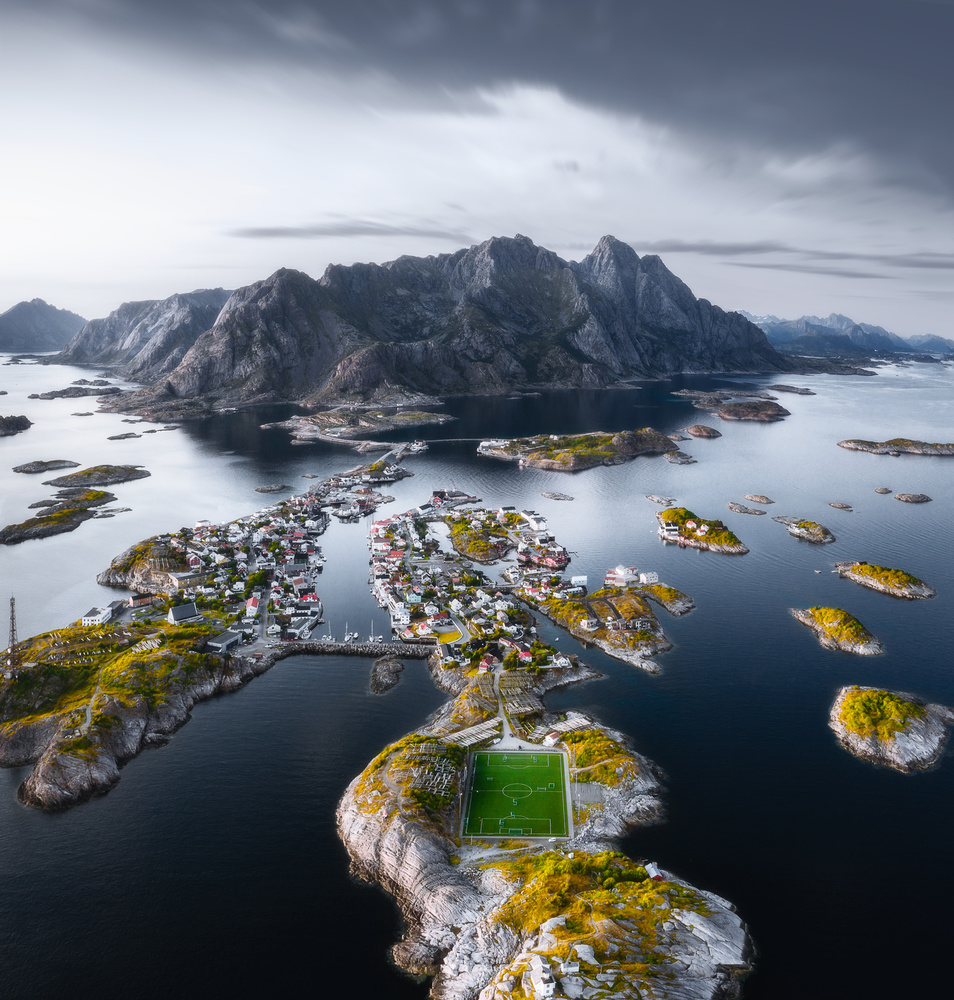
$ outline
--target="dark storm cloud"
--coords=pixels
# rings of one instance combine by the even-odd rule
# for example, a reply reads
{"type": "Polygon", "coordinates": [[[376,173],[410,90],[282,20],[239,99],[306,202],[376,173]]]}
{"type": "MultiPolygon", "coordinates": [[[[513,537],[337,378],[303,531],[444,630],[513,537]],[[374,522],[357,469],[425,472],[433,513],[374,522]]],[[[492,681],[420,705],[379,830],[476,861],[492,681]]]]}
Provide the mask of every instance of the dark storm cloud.
{"type": "Polygon", "coordinates": [[[417,93],[522,81],[554,86],[573,99],[646,117],[700,135],[792,158],[845,141],[868,153],[904,185],[954,199],[954,131],[945,124],[951,104],[950,41],[954,34],[954,5],[936,0],[805,0],[767,4],[762,0],[590,0],[323,0],[28,0],[0,0],[1,5],[48,18],[79,19],[106,31],[124,33],[207,60],[310,66],[336,74],[382,72],[417,93]]]}
{"type": "Polygon", "coordinates": [[[245,238],[264,239],[286,238],[307,239],[326,237],[373,236],[410,236],[414,237],[443,238],[459,242],[469,243],[473,241],[468,234],[436,227],[404,226],[391,225],[359,220],[346,220],[338,222],[301,226],[252,227],[233,230],[228,235],[245,238]]]}

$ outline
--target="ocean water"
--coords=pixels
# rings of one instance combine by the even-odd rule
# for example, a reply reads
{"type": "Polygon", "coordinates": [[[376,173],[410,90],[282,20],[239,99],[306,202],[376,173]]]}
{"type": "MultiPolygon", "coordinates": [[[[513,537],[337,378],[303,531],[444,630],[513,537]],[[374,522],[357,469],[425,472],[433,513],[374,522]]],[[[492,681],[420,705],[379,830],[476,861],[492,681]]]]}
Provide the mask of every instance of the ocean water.
{"type": "MultiPolygon", "coordinates": [[[[686,377],[629,390],[450,401],[456,422],[418,432],[432,442],[428,453],[407,460],[414,476],[387,489],[397,500],[382,511],[407,509],[441,486],[458,486],[488,503],[537,508],[574,557],[569,569],[597,581],[614,564],[638,565],[695,598],[696,610],[680,619],[660,618],[676,648],[658,659],[661,675],[639,673],[541,622],[541,633],[594,664],[604,678],[550,695],[552,708],[580,708],[628,734],[667,774],[667,822],[632,833],[624,847],[735,903],[760,949],[756,970],[744,987],[747,998],[929,996],[948,937],[954,767],[949,752],[929,774],[904,776],[857,761],[840,748],[826,725],[831,700],[842,683],[882,685],[954,706],[951,543],[953,460],[869,455],[837,448],[842,438],[954,440],[954,375],[948,366],[880,368],[878,376],[793,378],[816,396],[777,395],[793,415],[771,426],[719,421],[670,394],[677,388],[764,387],[771,379],[686,377]],[[722,438],[683,443],[698,464],[676,467],[658,456],[569,476],[492,462],[475,455],[474,437],[651,426],[673,432],[697,421],[719,427],[722,438]],[[662,545],[647,493],[672,496],[702,516],[723,518],[752,550],[733,558],[662,545]],[[865,658],[824,650],[787,609],[815,604],[839,605],[859,617],[886,645],[886,655],[865,658]],[[831,572],[834,561],[861,559],[906,569],[938,588],[933,601],[903,602],[856,586],[831,572]],[[825,523],[838,539],[827,547],[798,542],[770,518],[731,513],[724,506],[749,492],[775,499],[768,514],[793,514],[825,523]],[[933,496],[931,504],[908,505],[873,492],[879,486],[933,496]],[[542,498],[547,490],[574,495],[572,504],[542,498]],[[852,504],[851,513],[829,507],[832,500],[852,504]]],[[[238,693],[202,704],[167,747],[140,755],[111,794],[63,815],[44,815],[17,805],[14,792],[26,769],[0,770],[0,995],[42,997],[120,989],[143,997],[283,994],[311,982],[319,992],[424,997],[428,989],[389,966],[386,951],[400,933],[399,913],[382,892],[351,880],[334,828],[334,808],[346,784],[384,744],[420,724],[443,700],[421,664],[409,660],[399,686],[383,697],[369,693],[370,662],[345,658],[303,657],[288,660],[238,693]]],[[[142,464],[152,477],[111,488],[128,513],[86,523],[72,534],[0,549],[0,599],[15,594],[20,636],[57,626],[118,593],[95,585],[94,574],[131,543],[203,518],[227,520],[268,504],[254,486],[281,481],[304,491],[310,480],[357,464],[352,452],[332,445],[292,446],[284,432],[259,428],[291,408],[232,414],[127,441],[106,441],[109,434],[145,430],[114,415],[71,416],[96,407],[91,400],[27,400],[26,395],[96,374],[76,367],[0,366],[0,413],[26,413],[35,426],[0,443],[1,523],[23,520],[28,503],[51,495],[42,478],[7,471],[33,458],[142,464]]],[[[367,588],[366,524],[332,525],[320,541],[327,557],[322,593],[331,630],[382,630],[385,620],[367,588]]]]}

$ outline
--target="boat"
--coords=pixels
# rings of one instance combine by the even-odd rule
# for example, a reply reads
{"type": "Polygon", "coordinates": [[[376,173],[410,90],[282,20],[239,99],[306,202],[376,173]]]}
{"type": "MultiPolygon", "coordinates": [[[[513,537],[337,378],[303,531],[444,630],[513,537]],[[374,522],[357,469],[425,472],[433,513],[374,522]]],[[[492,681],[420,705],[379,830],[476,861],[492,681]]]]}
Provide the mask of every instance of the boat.
{"type": "Polygon", "coordinates": [[[379,643],[384,641],[382,635],[374,635],[373,620],[372,618],[371,625],[371,629],[367,640],[371,643],[379,643]]]}

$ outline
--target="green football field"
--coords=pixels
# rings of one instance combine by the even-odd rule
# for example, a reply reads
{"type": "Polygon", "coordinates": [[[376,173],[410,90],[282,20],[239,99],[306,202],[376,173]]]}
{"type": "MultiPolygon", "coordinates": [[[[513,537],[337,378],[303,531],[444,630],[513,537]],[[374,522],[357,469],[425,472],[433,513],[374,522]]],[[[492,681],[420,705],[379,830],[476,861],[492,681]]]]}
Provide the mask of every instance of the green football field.
{"type": "Polygon", "coordinates": [[[475,752],[471,762],[472,774],[462,836],[485,836],[564,837],[568,835],[566,789],[563,754],[550,752],[500,752],[475,752]]]}

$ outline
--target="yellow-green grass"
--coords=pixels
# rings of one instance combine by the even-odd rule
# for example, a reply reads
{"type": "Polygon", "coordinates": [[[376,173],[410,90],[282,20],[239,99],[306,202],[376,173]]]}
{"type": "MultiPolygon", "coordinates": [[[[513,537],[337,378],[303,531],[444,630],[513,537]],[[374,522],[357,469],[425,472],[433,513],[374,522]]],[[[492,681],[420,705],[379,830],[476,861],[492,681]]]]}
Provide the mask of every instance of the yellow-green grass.
{"type": "Polygon", "coordinates": [[[864,644],[875,640],[874,635],[854,616],[842,609],[829,607],[819,607],[815,606],[808,609],[813,619],[822,629],[828,635],[837,642],[864,644]]]}
{"type": "Polygon", "coordinates": [[[891,586],[903,589],[912,586],[924,586],[923,581],[900,569],[890,568],[868,563],[853,563],[850,568],[853,574],[870,579],[887,586],[891,586]]]}
{"type": "Polygon", "coordinates": [[[695,538],[699,538],[710,544],[730,546],[741,546],[742,542],[724,523],[718,520],[707,520],[700,517],[690,510],[683,507],[674,507],[662,511],[658,517],[664,521],[677,524],[683,533],[690,534],[695,538]],[[694,533],[701,524],[707,526],[707,532],[702,536],[698,536],[694,533]],[[696,521],[696,529],[687,528],[685,523],[690,520],[696,521]]]}
{"type": "Polygon", "coordinates": [[[613,739],[603,729],[587,729],[564,734],[561,741],[570,748],[572,779],[580,783],[596,782],[613,786],[624,778],[634,778],[638,773],[638,767],[631,753],[624,745],[613,739]]]}
{"type": "Polygon", "coordinates": [[[613,925],[626,931],[629,942],[639,941],[638,960],[623,967],[621,972],[639,975],[653,974],[652,967],[664,961],[656,950],[666,932],[664,926],[676,909],[707,916],[711,911],[699,893],[670,882],[650,880],[644,868],[618,852],[587,853],[576,851],[573,858],[552,852],[519,856],[487,864],[511,876],[520,886],[501,907],[496,918],[519,934],[533,933],[539,926],[554,916],[563,915],[567,923],[550,931],[555,942],[548,950],[553,957],[565,958],[574,944],[584,937],[600,961],[613,956],[617,945],[608,929],[613,925]]]}
{"type": "Polygon", "coordinates": [[[892,740],[896,734],[904,729],[912,719],[923,719],[927,713],[923,706],[905,699],[887,690],[865,689],[855,686],[845,692],[839,716],[848,731],[864,738],[873,736],[882,741],[892,740]]]}

